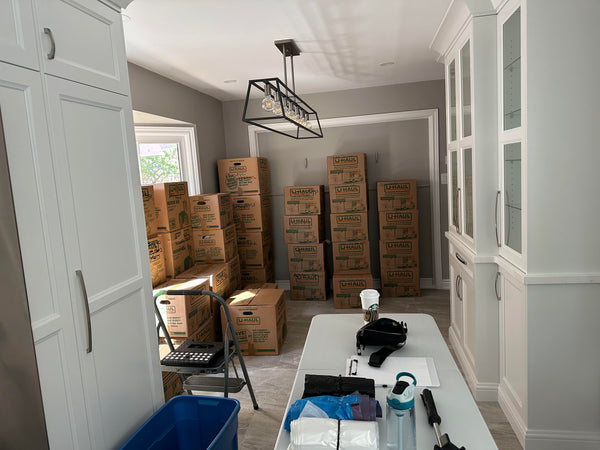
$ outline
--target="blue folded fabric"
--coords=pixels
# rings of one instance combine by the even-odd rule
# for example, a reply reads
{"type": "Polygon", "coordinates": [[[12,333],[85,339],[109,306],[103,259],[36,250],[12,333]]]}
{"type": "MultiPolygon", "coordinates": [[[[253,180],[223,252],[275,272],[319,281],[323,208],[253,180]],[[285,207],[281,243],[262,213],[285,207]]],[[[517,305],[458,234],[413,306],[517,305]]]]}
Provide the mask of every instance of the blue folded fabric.
{"type": "Polygon", "coordinates": [[[323,396],[309,397],[298,400],[291,405],[287,413],[284,424],[284,428],[289,431],[291,422],[300,417],[325,417],[341,420],[376,420],[376,400],[366,395],[353,394],[341,397],[335,396],[323,396]]]}

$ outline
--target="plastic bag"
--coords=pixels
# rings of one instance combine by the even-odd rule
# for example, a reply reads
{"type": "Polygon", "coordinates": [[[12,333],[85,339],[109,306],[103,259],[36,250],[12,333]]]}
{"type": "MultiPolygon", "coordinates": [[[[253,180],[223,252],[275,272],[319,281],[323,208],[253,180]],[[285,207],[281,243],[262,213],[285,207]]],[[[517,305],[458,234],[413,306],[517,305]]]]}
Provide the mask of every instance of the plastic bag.
{"type": "Polygon", "coordinates": [[[338,437],[338,421],[334,419],[310,418],[304,417],[293,421],[290,433],[290,444],[287,450],[316,450],[337,449],[338,437]]]}

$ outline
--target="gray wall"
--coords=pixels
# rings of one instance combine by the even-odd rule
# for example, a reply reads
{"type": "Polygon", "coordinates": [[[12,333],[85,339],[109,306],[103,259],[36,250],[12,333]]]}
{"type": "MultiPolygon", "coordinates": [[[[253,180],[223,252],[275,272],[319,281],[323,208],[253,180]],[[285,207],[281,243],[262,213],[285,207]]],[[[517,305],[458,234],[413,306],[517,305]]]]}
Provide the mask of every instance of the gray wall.
{"type": "Polygon", "coordinates": [[[225,158],[225,136],[222,111],[222,102],[212,97],[173,81],[133,64],[128,64],[133,109],[190,123],[196,125],[196,133],[199,165],[201,169],[202,187],[203,192],[218,192],[218,182],[216,164],[216,159],[225,158]]]}
{"type": "MultiPolygon", "coordinates": [[[[296,184],[327,184],[325,173],[325,156],[335,154],[357,152],[365,152],[368,156],[369,189],[374,189],[376,182],[391,179],[416,178],[423,187],[419,191],[421,276],[430,278],[432,274],[432,242],[428,171],[428,148],[423,137],[425,128],[417,121],[325,129],[323,140],[312,140],[298,141],[272,134],[260,134],[259,141],[261,156],[269,156],[271,176],[273,183],[273,212],[276,279],[287,279],[287,252],[281,231],[283,208],[282,186],[296,184]],[[309,160],[308,169],[304,168],[304,158],[309,160]],[[375,153],[379,153],[379,164],[375,163],[375,153]]],[[[425,82],[307,95],[302,96],[319,114],[320,119],[328,118],[436,108],[439,112],[440,159],[440,173],[445,173],[445,100],[443,79],[425,82]]],[[[241,122],[243,101],[233,101],[222,104],[227,158],[249,156],[247,124],[241,122]]],[[[375,193],[370,191],[370,234],[373,274],[378,277],[377,227],[375,193]]],[[[442,232],[447,229],[447,185],[440,186],[442,232]]],[[[448,279],[447,240],[442,236],[442,254],[443,278],[448,279]]]]}

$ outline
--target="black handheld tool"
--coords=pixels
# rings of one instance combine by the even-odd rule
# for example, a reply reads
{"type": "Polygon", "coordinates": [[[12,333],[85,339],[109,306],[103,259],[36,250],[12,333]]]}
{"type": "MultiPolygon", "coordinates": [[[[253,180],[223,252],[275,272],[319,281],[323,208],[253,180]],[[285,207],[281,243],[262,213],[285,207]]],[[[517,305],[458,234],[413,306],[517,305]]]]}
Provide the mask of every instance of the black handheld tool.
{"type": "Polygon", "coordinates": [[[421,396],[427,413],[429,425],[433,426],[438,444],[434,446],[434,450],[465,450],[465,447],[458,447],[450,441],[448,434],[441,434],[439,427],[441,423],[441,419],[437,412],[436,406],[431,391],[428,389],[424,389],[421,396]]]}

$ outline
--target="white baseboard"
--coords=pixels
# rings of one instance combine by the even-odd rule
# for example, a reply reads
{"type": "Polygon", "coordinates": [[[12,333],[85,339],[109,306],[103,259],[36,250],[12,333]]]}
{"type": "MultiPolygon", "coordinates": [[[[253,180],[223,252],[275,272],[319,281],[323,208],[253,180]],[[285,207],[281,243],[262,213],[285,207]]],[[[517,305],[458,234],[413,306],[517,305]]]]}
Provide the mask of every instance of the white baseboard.
{"type": "Polygon", "coordinates": [[[498,389],[498,402],[501,408],[509,422],[517,438],[523,447],[525,447],[525,437],[527,429],[524,420],[518,412],[517,408],[510,400],[510,396],[504,391],[505,387],[501,383],[498,389]]]}
{"type": "MultiPolygon", "coordinates": [[[[432,278],[420,278],[420,285],[421,289],[435,289],[432,278]]],[[[283,279],[281,280],[276,280],[279,289],[290,290],[290,283],[289,279],[283,279]]],[[[442,280],[442,285],[441,289],[446,290],[450,290],[450,281],[451,280],[447,279],[442,280]]],[[[374,289],[381,289],[381,279],[374,279],[374,289]]]]}
{"type": "Polygon", "coordinates": [[[597,450],[600,446],[600,432],[575,431],[557,430],[526,430],[525,447],[528,450],[562,450],[566,449],[573,450],[597,450]]]}

